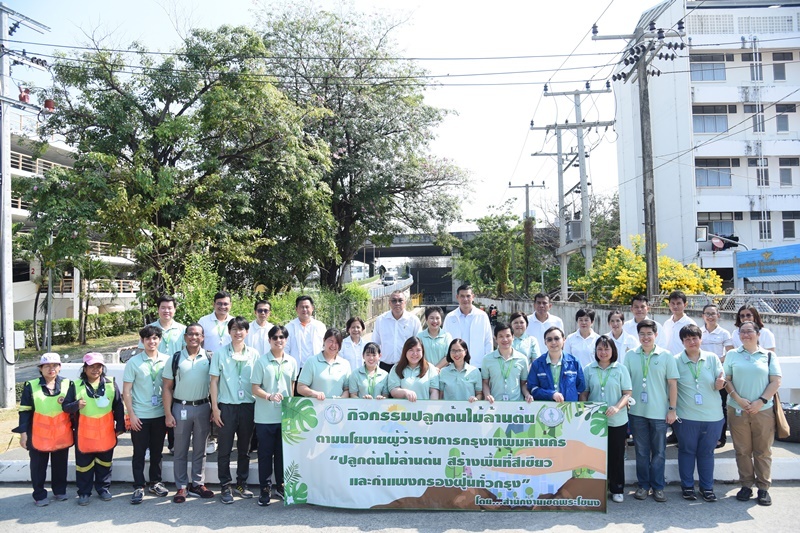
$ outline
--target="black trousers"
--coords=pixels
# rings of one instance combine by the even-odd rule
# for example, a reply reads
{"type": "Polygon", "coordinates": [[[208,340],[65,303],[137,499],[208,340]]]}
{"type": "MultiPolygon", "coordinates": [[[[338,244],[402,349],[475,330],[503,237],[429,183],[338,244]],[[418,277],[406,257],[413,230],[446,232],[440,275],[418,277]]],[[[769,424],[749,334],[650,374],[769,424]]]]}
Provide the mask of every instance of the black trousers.
{"type": "Polygon", "coordinates": [[[609,491],[613,494],[623,494],[624,490],[625,450],[628,431],[626,425],[615,427],[608,426],[608,456],[607,460],[608,466],[608,481],[609,491]]]}
{"type": "Polygon", "coordinates": [[[283,459],[281,435],[281,423],[276,424],[255,424],[255,432],[258,436],[258,459],[259,485],[262,490],[270,488],[270,478],[274,471],[276,483],[278,487],[282,486],[284,482],[283,459]]]}
{"type": "Polygon", "coordinates": [[[76,446],[75,454],[76,462],[76,482],[78,490],[78,495],[91,495],[93,486],[99,495],[101,489],[109,490],[111,485],[112,475],[112,469],[113,449],[103,452],[91,453],[85,454],[79,451],[76,446]]]}
{"type": "Polygon", "coordinates": [[[67,465],[69,448],[66,448],[52,452],[43,452],[33,449],[31,445],[31,440],[29,437],[28,441],[30,464],[30,469],[33,491],[32,497],[37,501],[44,500],[47,496],[47,491],[45,485],[48,463],[50,463],[51,469],[51,487],[54,494],[65,495],[67,487],[67,465]]]}
{"type": "Polygon", "coordinates": [[[219,428],[217,458],[219,483],[224,486],[231,483],[230,458],[233,448],[234,438],[236,439],[237,457],[236,479],[237,485],[246,484],[249,471],[249,447],[254,429],[254,403],[232,404],[219,403],[223,427],[219,428]]]}
{"type": "Polygon", "coordinates": [[[722,428],[720,438],[718,439],[722,444],[726,443],[727,439],[726,435],[728,427],[727,422],[727,407],[726,409],[728,394],[724,388],[719,391],[720,393],[722,406],[723,420],[722,428]]]}
{"type": "Polygon", "coordinates": [[[149,419],[140,419],[142,426],[140,431],[131,431],[131,438],[133,447],[132,470],[134,481],[133,488],[143,488],[146,483],[144,475],[145,457],[146,450],[150,448],[150,456],[149,479],[150,483],[160,482],[162,478],[162,460],[163,446],[166,433],[165,416],[149,419]]]}

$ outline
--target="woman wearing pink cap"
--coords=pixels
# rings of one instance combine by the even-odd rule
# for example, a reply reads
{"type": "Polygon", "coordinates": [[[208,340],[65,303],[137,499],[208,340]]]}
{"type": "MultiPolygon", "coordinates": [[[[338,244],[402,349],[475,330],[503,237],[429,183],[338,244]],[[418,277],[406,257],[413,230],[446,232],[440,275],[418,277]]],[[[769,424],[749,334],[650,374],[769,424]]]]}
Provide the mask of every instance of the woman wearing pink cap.
{"type": "Polygon", "coordinates": [[[73,433],[69,415],[63,412],[61,407],[70,382],[60,377],[61,361],[58,353],[45,353],[40,357],[39,370],[42,377],[26,382],[23,389],[19,410],[19,426],[11,431],[20,434],[20,447],[28,450],[30,459],[30,471],[33,488],[33,496],[36,506],[41,507],[49,504],[48,494],[45,485],[48,462],[51,466],[51,483],[54,499],[58,501],[66,501],[68,448],[73,445],[73,433]]]}
{"type": "Polygon", "coordinates": [[[72,414],[76,429],[76,482],[78,490],[78,504],[84,506],[89,504],[93,485],[101,500],[108,501],[112,497],[110,492],[113,451],[117,443],[117,436],[125,432],[124,409],[119,389],[113,379],[105,376],[104,358],[100,353],[92,352],[83,357],[83,367],[79,381],[71,384],[62,405],[63,411],[72,414]]]}

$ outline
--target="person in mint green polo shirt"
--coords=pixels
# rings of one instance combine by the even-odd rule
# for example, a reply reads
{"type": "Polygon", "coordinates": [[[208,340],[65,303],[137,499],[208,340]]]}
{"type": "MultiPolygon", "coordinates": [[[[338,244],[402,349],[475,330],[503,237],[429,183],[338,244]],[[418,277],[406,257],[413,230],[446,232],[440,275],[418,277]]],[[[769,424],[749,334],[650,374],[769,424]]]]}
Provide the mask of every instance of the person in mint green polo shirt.
{"type": "Polygon", "coordinates": [[[401,351],[400,360],[391,370],[389,374],[388,386],[391,397],[399,399],[406,399],[411,402],[419,400],[439,400],[439,370],[425,359],[424,352],[424,345],[418,337],[411,337],[405,341],[401,351]]]}
{"type": "Polygon", "coordinates": [[[515,312],[510,315],[509,322],[511,326],[514,337],[513,342],[513,348],[527,356],[530,364],[540,356],[540,348],[535,337],[527,334],[527,329],[529,324],[527,315],[523,312],[515,312]]]}
{"type": "Polygon", "coordinates": [[[249,499],[255,495],[246,487],[249,471],[249,447],[254,427],[254,398],[252,394],[251,378],[252,370],[260,356],[257,351],[244,343],[249,329],[249,322],[240,315],[228,321],[227,327],[231,342],[213,353],[210,371],[210,394],[212,409],[212,421],[219,427],[218,444],[218,476],[222,489],[220,497],[223,504],[233,503],[231,484],[230,459],[234,438],[237,440],[237,462],[235,491],[242,498],[249,499]]]}
{"type": "Polygon", "coordinates": [[[527,355],[513,349],[513,333],[510,325],[499,321],[495,326],[494,333],[498,348],[485,356],[481,368],[483,397],[492,404],[495,400],[502,401],[522,401],[533,402],[533,397],[528,390],[527,381],[529,364],[527,355]]]}
{"type": "Polygon", "coordinates": [[[444,313],[441,307],[437,306],[427,306],[424,313],[426,325],[426,329],[419,332],[417,336],[422,340],[426,359],[432,364],[440,369],[448,365],[445,359],[449,346],[453,339],[452,335],[442,329],[442,325],[444,313]]]}
{"type": "Polygon", "coordinates": [[[127,360],[123,375],[123,400],[130,419],[133,449],[132,466],[134,481],[134,492],[131,498],[131,504],[139,504],[143,501],[145,483],[144,470],[146,450],[150,449],[150,464],[149,471],[150,483],[149,492],[161,497],[167,496],[168,492],[162,482],[162,453],[166,431],[164,407],[162,400],[162,372],[170,356],[158,351],[162,335],[162,330],[149,324],[138,332],[145,351],[127,360]]]}
{"type": "Polygon", "coordinates": [[[631,407],[629,415],[635,444],[637,480],[638,486],[634,496],[638,500],[645,500],[652,490],[654,501],[665,502],[665,457],[667,424],[675,423],[677,402],[677,381],[679,377],[675,360],[671,353],[655,344],[659,327],[653,320],[645,319],[636,324],[640,343],[639,347],[626,353],[624,364],[631,375],[633,398],[636,403],[631,407]]]}
{"type": "Polygon", "coordinates": [[[586,389],[580,395],[580,400],[598,402],[608,404],[605,413],[608,418],[608,467],[607,471],[609,490],[612,495],[612,500],[617,503],[622,503],[624,498],[624,467],[628,417],[627,408],[632,388],[630,375],[626,367],[619,364],[616,344],[610,335],[600,335],[595,343],[594,354],[594,361],[585,367],[583,371],[586,389]]]}
{"type": "Polygon", "coordinates": [[[276,481],[275,494],[279,499],[284,500],[284,476],[281,431],[282,412],[281,405],[283,399],[293,396],[293,384],[298,375],[298,365],[296,360],[284,351],[289,334],[288,330],[283,326],[274,326],[268,331],[269,350],[258,359],[251,375],[251,391],[255,399],[255,430],[258,437],[258,462],[260,493],[258,503],[261,507],[269,505],[271,500],[271,489],[270,478],[274,472],[276,481]]]}
{"type": "Polygon", "coordinates": [[[714,474],[714,452],[723,422],[723,416],[718,404],[719,392],[725,384],[722,364],[714,353],[701,350],[703,332],[697,325],[684,325],[677,333],[684,346],[684,351],[674,356],[679,374],[677,410],[680,419],[672,426],[678,433],[679,445],[678,464],[683,498],[692,501],[698,499],[694,487],[694,477],[695,465],[698,471],[700,494],[706,502],[715,502],[717,498],[713,490],[714,474]]]}
{"type": "Polygon", "coordinates": [[[445,400],[474,402],[483,399],[481,370],[469,364],[470,356],[467,343],[462,339],[454,339],[449,345],[447,355],[445,359],[449,364],[440,370],[439,381],[439,389],[441,398],[445,400]]]}
{"type": "Polygon", "coordinates": [[[381,368],[379,364],[381,353],[380,347],[377,343],[369,342],[365,344],[362,355],[364,364],[357,369],[352,371],[349,381],[349,393],[351,398],[376,399],[383,399],[389,396],[388,383],[389,373],[381,368]]]}
{"type": "Polygon", "coordinates": [[[351,373],[350,363],[340,355],[343,338],[341,332],[335,328],[329,328],[323,336],[323,348],[322,352],[307,359],[300,372],[297,382],[297,393],[302,396],[312,397],[322,401],[328,398],[349,398],[349,381],[351,373]]]}

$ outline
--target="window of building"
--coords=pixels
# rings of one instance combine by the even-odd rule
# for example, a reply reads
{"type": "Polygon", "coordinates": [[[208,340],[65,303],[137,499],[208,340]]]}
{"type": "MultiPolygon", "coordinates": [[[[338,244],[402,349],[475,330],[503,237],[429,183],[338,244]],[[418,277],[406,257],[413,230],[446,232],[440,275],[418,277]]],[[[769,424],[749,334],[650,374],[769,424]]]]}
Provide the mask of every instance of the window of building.
{"type": "Polygon", "coordinates": [[[796,230],[795,221],[800,220],[800,211],[784,211],[782,215],[783,237],[785,239],[796,239],[796,230]]]}
{"type": "Polygon", "coordinates": [[[26,281],[30,281],[31,277],[30,270],[30,263],[23,261],[14,261],[12,265],[12,281],[13,283],[26,281]]]}
{"type": "Polygon", "coordinates": [[[752,114],[753,132],[758,133],[763,133],[765,124],[764,123],[764,108],[763,104],[759,105],[751,104],[744,104],[744,113],[748,114],[752,114]]]}
{"type": "Polygon", "coordinates": [[[724,61],[728,60],[725,54],[692,54],[690,57],[690,77],[692,81],[722,81],[726,80],[725,65],[724,61]]]}
{"type": "Polygon", "coordinates": [[[731,167],[739,167],[739,159],[720,158],[718,159],[698,158],[695,161],[695,174],[697,187],[731,187],[731,167]]]}
{"type": "Polygon", "coordinates": [[[789,132],[789,114],[796,113],[796,104],[776,104],[776,126],[777,132],[789,132]]]}
{"type": "MultiPolygon", "coordinates": [[[[693,133],[721,133],[728,131],[728,119],[727,114],[729,110],[727,105],[697,105],[692,106],[693,120],[693,133]]],[[[735,106],[730,106],[734,108],[733,112],[735,113],[735,106]]]]}
{"type": "Polygon", "coordinates": [[[754,168],[756,169],[757,185],[760,187],[765,187],[769,186],[768,162],[766,158],[748,158],[748,167],[754,168]]]}
{"type": "Polygon", "coordinates": [[[800,167],[800,158],[779,158],[779,165],[780,185],[783,187],[791,187],[793,184],[793,175],[795,171],[795,167],[800,167]]]}
{"type": "Polygon", "coordinates": [[[783,61],[793,61],[793,52],[776,52],[772,54],[773,62],[773,79],[777,81],[786,81],[786,67],[785,63],[780,63],[783,61]]]}
{"type": "Polygon", "coordinates": [[[763,65],[760,63],[750,63],[749,68],[750,66],[750,77],[751,81],[763,81],[763,65]]]}
{"type": "Polygon", "coordinates": [[[745,62],[762,61],[762,57],[761,53],[743,53],[742,56],[742,61],[745,62]]]}
{"type": "Polygon", "coordinates": [[[793,61],[793,52],[776,52],[772,54],[773,56],[773,61],[793,61]]]}
{"type": "Polygon", "coordinates": [[[761,211],[751,211],[750,213],[751,221],[758,221],[759,225],[759,240],[772,240],[771,216],[771,212],[762,213],[761,211]]]}
{"type": "Polygon", "coordinates": [[[718,235],[729,237],[734,235],[734,212],[697,212],[697,222],[699,226],[707,226],[709,232],[718,235]]]}

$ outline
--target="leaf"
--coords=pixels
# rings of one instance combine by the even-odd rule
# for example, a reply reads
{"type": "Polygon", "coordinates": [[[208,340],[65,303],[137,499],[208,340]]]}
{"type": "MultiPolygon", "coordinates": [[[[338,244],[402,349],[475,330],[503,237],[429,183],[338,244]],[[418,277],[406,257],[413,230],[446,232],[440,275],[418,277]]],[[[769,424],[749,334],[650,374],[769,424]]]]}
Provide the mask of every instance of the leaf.
{"type": "Polygon", "coordinates": [[[590,424],[590,432],[594,435],[602,437],[606,437],[608,432],[607,425],[607,418],[605,414],[597,410],[592,416],[590,424]]]}
{"type": "MultiPolygon", "coordinates": [[[[445,469],[445,476],[450,479],[461,478],[465,469],[461,466],[452,466],[448,465],[445,469]]],[[[458,448],[451,448],[449,455],[450,458],[460,458],[462,454],[458,448]]]]}

